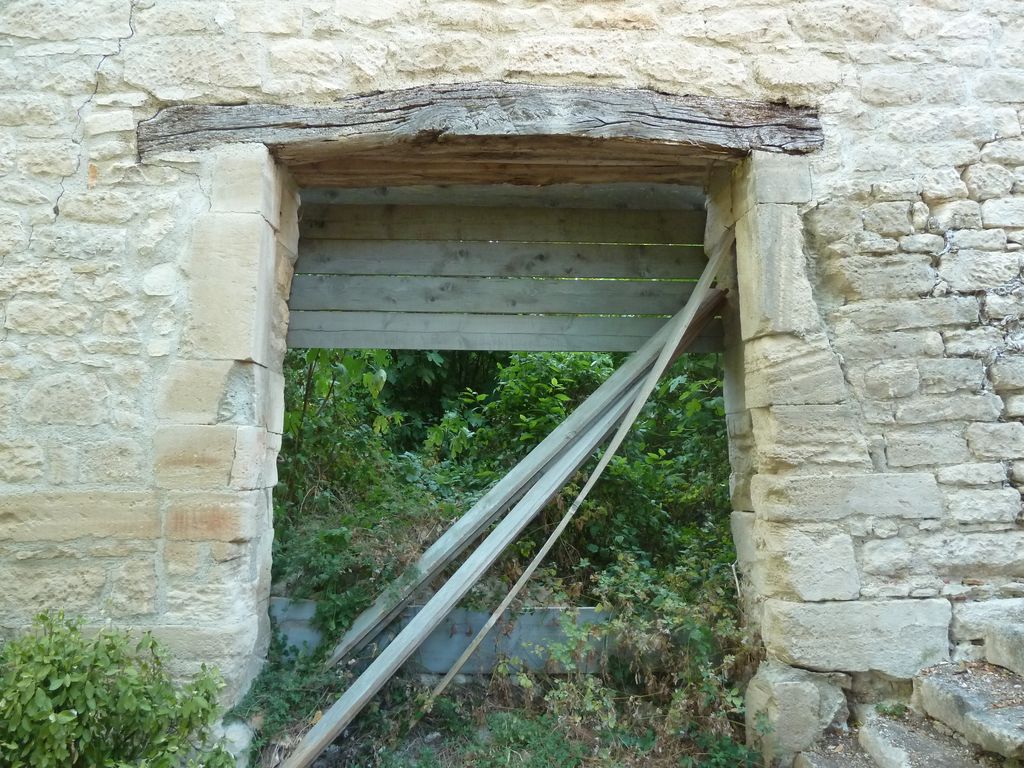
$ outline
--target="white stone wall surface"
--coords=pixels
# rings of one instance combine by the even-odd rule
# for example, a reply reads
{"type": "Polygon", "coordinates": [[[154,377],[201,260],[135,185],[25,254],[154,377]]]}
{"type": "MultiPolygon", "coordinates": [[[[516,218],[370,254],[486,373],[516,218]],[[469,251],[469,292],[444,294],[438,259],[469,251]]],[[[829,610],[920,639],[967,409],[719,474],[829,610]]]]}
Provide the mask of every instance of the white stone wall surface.
{"type": "Polygon", "coordinates": [[[600,0],[375,0],[4,0],[0,5],[0,610],[0,625],[11,630],[49,606],[155,631],[171,644],[183,672],[204,661],[220,665],[236,694],[250,680],[265,646],[274,461],[280,442],[284,303],[296,247],[296,190],[262,146],[237,146],[138,163],[135,128],[172,104],[325,104],[356,93],[435,83],[500,80],[570,86],[601,85],[811,105],[821,114],[826,145],[804,161],[759,155],[737,171],[732,196],[738,245],[738,320],[730,331],[728,413],[734,468],[734,523],[750,619],[762,627],[770,657],[817,671],[877,672],[901,678],[950,654],[952,606],[1024,596],[1024,537],[1018,488],[1024,481],[1024,284],[1020,279],[1024,232],[1024,11],[1019,0],[600,0]]]}

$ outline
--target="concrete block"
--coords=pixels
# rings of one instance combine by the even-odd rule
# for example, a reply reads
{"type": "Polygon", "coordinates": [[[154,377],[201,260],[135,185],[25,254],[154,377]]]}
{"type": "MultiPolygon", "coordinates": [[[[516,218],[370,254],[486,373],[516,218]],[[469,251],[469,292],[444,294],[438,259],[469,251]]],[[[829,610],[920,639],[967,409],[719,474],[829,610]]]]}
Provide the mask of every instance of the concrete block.
{"type": "Polygon", "coordinates": [[[854,601],[825,603],[799,603],[770,599],[765,602],[763,635],[767,653],[785,663],[813,670],[860,672],[880,672],[899,679],[910,679],[921,669],[949,658],[948,635],[951,613],[950,603],[943,599],[854,601]]]}

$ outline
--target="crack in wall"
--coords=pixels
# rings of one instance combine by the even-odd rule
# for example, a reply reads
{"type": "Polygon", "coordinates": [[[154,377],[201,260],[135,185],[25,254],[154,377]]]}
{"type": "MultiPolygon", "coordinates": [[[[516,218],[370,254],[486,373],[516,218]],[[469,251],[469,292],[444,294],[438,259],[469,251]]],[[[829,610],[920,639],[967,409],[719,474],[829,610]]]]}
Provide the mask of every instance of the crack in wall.
{"type": "Polygon", "coordinates": [[[52,210],[56,218],[60,216],[60,203],[66,192],[66,182],[71,178],[77,175],[82,165],[82,152],[84,144],[84,138],[79,132],[84,132],[83,125],[84,119],[83,112],[93,101],[99,90],[101,69],[108,59],[117,57],[123,52],[124,44],[135,36],[136,32],[134,15],[137,9],[139,0],[132,0],[129,7],[128,22],[130,34],[117,38],[117,50],[112,53],[102,54],[94,70],[95,78],[92,91],[88,96],[77,108],[72,141],[79,149],[76,166],[72,173],[62,176],[59,181],[59,191],[52,210]]]}

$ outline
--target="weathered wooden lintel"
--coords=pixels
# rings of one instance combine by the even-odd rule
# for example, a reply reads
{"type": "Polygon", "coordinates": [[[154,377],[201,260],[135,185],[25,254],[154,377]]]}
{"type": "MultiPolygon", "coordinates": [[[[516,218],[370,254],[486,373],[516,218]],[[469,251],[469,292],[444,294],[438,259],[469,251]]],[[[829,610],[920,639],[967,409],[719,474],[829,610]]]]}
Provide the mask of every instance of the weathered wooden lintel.
{"type": "Polygon", "coordinates": [[[352,97],[328,108],[270,105],[184,105],[167,108],[138,126],[138,146],[144,161],[161,153],[205,149],[224,143],[265,143],[303,186],[344,186],[427,183],[441,179],[466,183],[504,180],[523,184],[571,181],[596,182],[647,178],[653,181],[697,180],[712,165],[730,163],[754,150],[799,154],[816,150],[823,142],[819,120],[813,111],[760,102],[668,95],[641,89],[579,88],[500,83],[478,83],[428,86],[352,97]]]}

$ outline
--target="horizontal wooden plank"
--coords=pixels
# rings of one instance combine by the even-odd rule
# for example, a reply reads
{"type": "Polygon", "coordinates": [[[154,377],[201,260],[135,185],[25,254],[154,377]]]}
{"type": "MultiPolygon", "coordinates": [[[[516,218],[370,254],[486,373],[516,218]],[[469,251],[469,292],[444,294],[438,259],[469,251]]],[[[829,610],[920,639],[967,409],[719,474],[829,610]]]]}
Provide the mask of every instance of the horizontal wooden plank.
{"type": "Polygon", "coordinates": [[[497,207],[419,206],[346,206],[313,205],[303,208],[301,234],[308,239],[339,239],[454,240],[585,243],[702,244],[706,216],[703,211],[617,211],[586,209],[554,209],[497,207]]]}
{"type": "Polygon", "coordinates": [[[702,246],[491,242],[473,241],[420,241],[303,239],[300,244],[295,273],[303,274],[480,276],[595,277],[628,278],[698,278],[707,262],[702,246]]]}
{"type": "Polygon", "coordinates": [[[348,205],[382,204],[403,205],[456,205],[478,207],[496,206],[555,208],[581,208],[651,210],[665,209],[682,210],[703,210],[706,195],[702,187],[676,184],[618,183],[614,184],[559,184],[542,187],[527,187],[503,184],[380,186],[359,189],[343,188],[301,189],[301,198],[304,205],[321,204],[348,205]]]}
{"type": "MultiPolygon", "coordinates": [[[[635,351],[666,323],[666,318],[591,317],[510,315],[408,314],[404,313],[292,312],[286,343],[292,348],[367,348],[520,351],[635,351]]],[[[705,329],[691,350],[695,352],[714,352],[724,349],[721,322],[716,320],[705,329]]]]}
{"type": "Polygon", "coordinates": [[[311,147],[323,154],[338,154],[372,145],[389,146],[405,143],[442,143],[454,137],[537,136],[634,141],[638,146],[666,144],[691,157],[747,154],[753,150],[798,153],[812,152],[824,143],[819,119],[814,111],[772,103],[693,96],[681,96],[634,88],[574,87],[488,82],[432,85],[350,97],[329,106],[297,106],[262,104],[230,105],[180,105],[164,109],[138,126],[138,147],[143,160],[162,152],[202,149],[231,142],[265,143],[276,152],[295,146],[311,147]]]}
{"type": "Polygon", "coordinates": [[[663,315],[675,313],[691,294],[693,283],[668,281],[407,276],[364,276],[298,275],[293,279],[289,308],[296,310],[377,311],[542,314],[596,314],[663,315]]]}
{"type": "Polygon", "coordinates": [[[464,184],[468,185],[501,184],[534,187],[569,183],[590,184],[609,184],[631,182],[708,185],[714,169],[734,165],[730,159],[695,163],[667,162],[660,165],[609,166],[586,163],[583,157],[577,165],[533,163],[527,164],[440,161],[418,156],[414,162],[395,158],[389,152],[378,159],[353,159],[345,157],[295,165],[285,162],[290,168],[292,178],[301,188],[361,188],[384,186],[464,184]]]}

